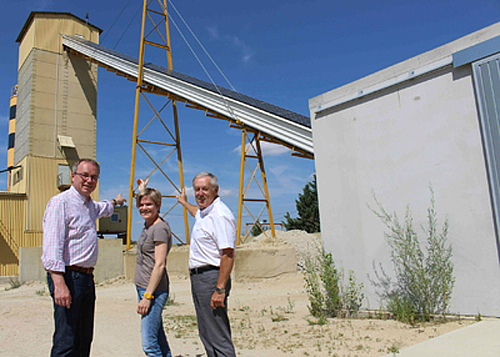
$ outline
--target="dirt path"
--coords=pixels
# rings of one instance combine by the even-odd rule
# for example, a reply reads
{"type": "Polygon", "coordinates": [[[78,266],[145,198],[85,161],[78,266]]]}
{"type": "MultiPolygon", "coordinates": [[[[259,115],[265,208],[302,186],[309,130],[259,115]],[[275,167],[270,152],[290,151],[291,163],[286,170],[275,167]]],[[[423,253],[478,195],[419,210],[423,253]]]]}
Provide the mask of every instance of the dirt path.
{"type": "MultiPolygon", "coordinates": [[[[239,356],[246,357],[315,356],[383,356],[393,347],[402,348],[429,339],[472,323],[471,321],[457,321],[444,324],[413,327],[392,321],[372,319],[331,319],[325,326],[311,325],[307,307],[308,301],[303,286],[303,279],[300,273],[275,278],[256,281],[235,281],[229,305],[234,340],[239,356]]],[[[44,283],[29,283],[18,288],[6,291],[8,284],[0,286],[0,357],[28,357],[49,355],[53,330],[52,302],[44,283]]],[[[122,357],[143,356],[140,345],[140,320],[136,312],[136,299],[134,285],[121,279],[116,280],[98,287],[97,292],[98,297],[96,311],[95,334],[92,357],[122,357]]],[[[195,314],[191,300],[189,280],[172,276],[171,290],[174,303],[165,309],[164,318],[168,339],[175,356],[189,357],[204,356],[204,351],[197,334],[195,314]]]]}

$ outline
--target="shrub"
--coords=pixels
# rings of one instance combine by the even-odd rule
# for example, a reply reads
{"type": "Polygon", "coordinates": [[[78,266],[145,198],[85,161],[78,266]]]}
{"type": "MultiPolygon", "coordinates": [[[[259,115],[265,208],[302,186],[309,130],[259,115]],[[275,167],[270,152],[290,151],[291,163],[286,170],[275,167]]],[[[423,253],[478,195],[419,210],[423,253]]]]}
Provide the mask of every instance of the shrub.
{"type": "Polygon", "coordinates": [[[421,227],[427,236],[426,254],[422,251],[417,233],[414,227],[410,206],[407,206],[404,222],[401,224],[396,213],[389,214],[374,195],[378,210],[370,208],[382,221],[389,230],[384,235],[391,249],[391,259],[393,263],[395,276],[395,282],[393,283],[382,267],[380,273],[374,268],[378,282],[373,282],[379,290],[379,294],[394,317],[399,320],[412,323],[416,321],[429,321],[432,314],[445,314],[448,308],[455,280],[453,275],[452,250],[451,244],[447,244],[449,225],[447,218],[439,231],[433,188],[429,186],[431,194],[430,206],[427,211],[427,228],[421,227]]]}
{"type": "Polygon", "coordinates": [[[364,287],[362,283],[358,284],[355,277],[354,273],[351,269],[349,272],[349,279],[348,277],[349,283],[345,288],[342,294],[344,310],[346,311],[347,316],[351,316],[359,311],[362,305],[363,297],[364,299],[364,294],[361,292],[364,287]]]}
{"type": "Polygon", "coordinates": [[[304,278],[309,301],[309,310],[312,316],[323,319],[326,317],[351,316],[355,314],[359,311],[364,296],[361,292],[363,285],[357,283],[354,276],[354,272],[350,271],[349,276],[349,282],[345,287],[343,283],[343,274],[337,270],[331,253],[327,253],[323,246],[319,251],[317,257],[306,257],[305,262],[304,278]]]}

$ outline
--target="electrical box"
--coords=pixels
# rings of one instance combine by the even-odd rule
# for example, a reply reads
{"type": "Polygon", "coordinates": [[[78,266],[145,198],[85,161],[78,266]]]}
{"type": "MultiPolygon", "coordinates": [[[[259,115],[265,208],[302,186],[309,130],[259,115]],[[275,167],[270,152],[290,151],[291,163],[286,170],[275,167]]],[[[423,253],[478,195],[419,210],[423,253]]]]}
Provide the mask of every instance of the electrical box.
{"type": "Polygon", "coordinates": [[[127,231],[127,227],[128,207],[126,206],[118,206],[120,207],[115,207],[112,215],[108,217],[103,217],[99,219],[99,229],[98,234],[112,234],[123,233],[127,231]]]}

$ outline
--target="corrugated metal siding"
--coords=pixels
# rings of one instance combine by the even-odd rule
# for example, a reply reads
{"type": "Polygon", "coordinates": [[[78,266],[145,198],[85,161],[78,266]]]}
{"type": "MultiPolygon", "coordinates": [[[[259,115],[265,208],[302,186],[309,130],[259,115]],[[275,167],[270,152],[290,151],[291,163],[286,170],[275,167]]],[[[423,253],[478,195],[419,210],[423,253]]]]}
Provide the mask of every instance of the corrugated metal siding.
{"type": "Polygon", "coordinates": [[[474,78],[480,114],[483,140],[487,161],[492,201],[497,234],[497,246],[500,254],[500,54],[498,54],[472,64],[473,68],[474,78]]]}
{"type": "Polygon", "coordinates": [[[26,209],[26,196],[18,194],[1,194],[0,199],[0,275],[18,275],[18,249],[24,240],[24,220],[26,209]]]}
{"type": "Polygon", "coordinates": [[[42,246],[43,242],[43,232],[39,231],[26,231],[24,234],[21,244],[22,247],[35,247],[42,246]]]}
{"type": "Polygon", "coordinates": [[[66,164],[65,160],[32,156],[30,156],[24,160],[25,177],[23,181],[28,183],[28,189],[26,193],[30,198],[22,194],[10,194],[0,195],[0,223],[4,225],[5,229],[0,229],[0,275],[18,275],[18,258],[12,249],[18,249],[18,247],[28,247],[41,246],[43,241],[42,221],[46,206],[51,197],[59,193],[57,186],[57,168],[58,164],[66,164]],[[14,244],[9,244],[10,239],[14,240],[14,244]]]}
{"type": "Polygon", "coordinates": [[[28,206],[29,208],[27,220],[28,220],[28,225],[27,229],[30,231],[42,231],[42,221],[46,206],[51,197],[52,197],[59,193],[57,186],[57,164],[66,162],[63,160],[55,160],[52,158],[48,158],[32,156],[30,157],[29,182],[29,197],[28,206]]]}

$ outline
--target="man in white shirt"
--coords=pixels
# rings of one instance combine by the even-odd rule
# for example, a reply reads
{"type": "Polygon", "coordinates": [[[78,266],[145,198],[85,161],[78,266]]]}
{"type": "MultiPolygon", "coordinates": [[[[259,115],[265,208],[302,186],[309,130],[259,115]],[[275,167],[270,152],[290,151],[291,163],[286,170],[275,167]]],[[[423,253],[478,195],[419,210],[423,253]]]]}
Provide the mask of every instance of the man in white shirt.
{"type": "Polygon", "coordinates": [[[231,334],[229,319],[227,313],[227,300],[231,286],[230,276],[234,261],[236,242],[236,222],[234,216],[225,204],[218,197],[218,181],[216,176],[207,172],[200,172],[193,180],[193,185],[197,206],[187,202],[184,190],[177,199],[195,218],[191,236],[189,262],[192,294],[197,316],[199,334],[207,353],[207,357],[216,357],[220,356],[231,357],[236,356],[231,334]]]}

